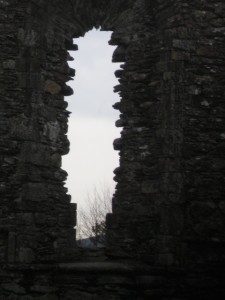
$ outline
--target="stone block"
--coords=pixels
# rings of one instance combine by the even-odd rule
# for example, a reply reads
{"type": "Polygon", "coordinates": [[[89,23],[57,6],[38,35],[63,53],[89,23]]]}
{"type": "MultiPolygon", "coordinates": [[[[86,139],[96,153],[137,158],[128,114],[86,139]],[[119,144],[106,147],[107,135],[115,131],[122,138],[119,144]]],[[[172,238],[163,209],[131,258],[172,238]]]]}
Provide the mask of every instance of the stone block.
{"type": "Polygon", "coordinates": [[[159,182],[156,180],[148,180],[143,182],[142,183],[142,187],[141,189],[142,193],[147,194],[153,194],[159,192],[158,186],[159,188],[159,182]]]}
{"type": "Polygon", "coordinates": [[[45,91],[53,95],[59,94],[61,92],[62,88],[59,84],[52,80],[47,80],[45,83],[45,91]]]}
{"type": "Polygon", "coordinates": [[[1,288],[3,288],[3,290],[8,291],[12,293],[18,294],[21,295],[22,293],[22,295],[26,293],[26,291],[23,287],[16,283],[9,283],[7,284],[1,284],[1,288]]]}
{"type": "Polygon", "coordinates": [[[26,264],[34,262],[35,258],[35,255],[33,250],[29,248],[20,248],[19,251],[18,259],[20,263],[26,263],[26,264]]]}

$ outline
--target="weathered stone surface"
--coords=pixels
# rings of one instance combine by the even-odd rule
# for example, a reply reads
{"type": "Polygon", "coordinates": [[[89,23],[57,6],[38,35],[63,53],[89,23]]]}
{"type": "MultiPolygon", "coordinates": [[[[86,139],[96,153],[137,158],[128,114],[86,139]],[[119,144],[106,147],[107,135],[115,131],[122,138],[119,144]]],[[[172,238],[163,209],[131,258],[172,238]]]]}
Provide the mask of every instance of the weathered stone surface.
{"type": "Polygon", "coordinates": [[[3,289],[4,290],[11,292],[15,294],[25,294],[26,292],[24,288],[15,283],[16,284],[11,283],[13,284],[9,283],[11,284],[2,284],[1,286],[3,289]]]}
{"type": "Polygon", "coordinates": [[[218,0],[189,1],[185,0],[147,1],[143,0],[53,1],[1,0],[0,5],[0,218],[0,298],[8,300],[115,299],[222,299],[225,294],[224,288],[225,240],[224,230],[225,160],[225,104],[224,99],[225,49],[225,4],[218,0]],[[68,50],[78,50],[72,39],[82,36],[93,27],[114,31],[109,44],[117,46],[112,61],[122,62],[121,69],[114,73],[120,82],[114,89],[121,95],[121,100],[113,106],[122,113],[115,126],[122,127],[121,137],[115,140],[114,147],[120,153],[120,166],[115,171],[116,190],[113,200],[113,213],[107,216],[107,249],[102,257],[89,255],[75,246],[75,207],[70,204],[70,198],[64,185],[67,174],[61,170],[61,156],[69,152],[69,142],[67,138],[67,121],[69,114],[64,96],[69,96],[74,91],[66,84],[76,73],[66,62],[71,59],[68,50]],[[133,268],[133,261],[142,262],[148,266],[165,267],[152,273],[149,268],[142,270],[133,268]],[[108,258],[108,264],[86,265],[87,261],[102,262],[108,258]],[[117,265],[116,260],[129,262],[125,272],[121,265],[117,265]],[[83,261],[84,265],[74,266],[78,261],[83,261]]]}

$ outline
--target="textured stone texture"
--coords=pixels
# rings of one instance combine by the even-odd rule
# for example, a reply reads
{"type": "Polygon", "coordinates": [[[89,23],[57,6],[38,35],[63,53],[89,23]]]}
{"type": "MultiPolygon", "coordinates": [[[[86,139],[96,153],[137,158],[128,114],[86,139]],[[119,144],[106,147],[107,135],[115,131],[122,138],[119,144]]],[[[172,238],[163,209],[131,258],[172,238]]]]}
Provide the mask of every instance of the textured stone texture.
{"type": "Polygon", "coordinates": [[[225,91],[224,86],[225,64],[225,4],[217,0],[165,0],[148,1],[142,0],[81,0],[66,1],[22,0],[0,0],[0,212],[0,298],[25,300],[98,299],[222,299],[224,295],[225,239],[224,229],[225,199],[225,91]],[[67,174],[61,168],[61,156],[69,152],[69,143],[66,134],[69,114],[65,97],[74,93],[67,83],[76,73],[68,65],[68,50],[78,50],[72,39],[83,35],[92,28],[101,26],[102,30],[114,31],[109,44],[117,46],[112,61],[121,63],[121,69],[114,73],[120,83],[114,88],[121,96],[121,101],[113,106],[122,113],[115,126],[122,127],[121,137],[115,140],[114,147],[120,153],[120,167],[115,170],[116,191],[113,200],[113,213],[107,216],[107,248],[104,254],[88,253],[77,248],[75,242],[76,206],[70,203],[70,198],[64,186],[67,174]],[[85,262],[98,261],[98,266],[91,264],[79,268],[71,262],[85,262]],[[124,272],[124,263],[129,270],[124,272]],[[111,264],[105,266],[104,260],[111,264]],[[102,271],[105,267],[107,275],[102,271]]]}

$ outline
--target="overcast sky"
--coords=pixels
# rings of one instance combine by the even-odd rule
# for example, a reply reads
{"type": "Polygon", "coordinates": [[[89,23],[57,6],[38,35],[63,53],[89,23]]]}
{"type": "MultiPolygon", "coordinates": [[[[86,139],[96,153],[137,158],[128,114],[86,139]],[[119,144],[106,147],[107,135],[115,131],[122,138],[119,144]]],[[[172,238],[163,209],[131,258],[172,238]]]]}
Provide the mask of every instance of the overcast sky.
{"type": "Polygon", "coordinates": [[[115,122],[119,117],[119,113],[111,107],[113,104],[119,101],[119,96],[113,93],[113,86],[118,84],[114,74],[115,70],[119,69],[119,64],[112,63],[112,54],[115,48],[107,44],[110,39],[111,33],[92,30],[86,34],[84,38],[75,39],[74,43],[78,44],[79,51],[69,53],[76,59],[69,65],[76,70],[76,75],[73,81],[68,82],[74,91],[74,95],[66,98],[69,104],[68,109],[71,113],[69,121],[69,130],[68,135],[70,142],[70,153],[63,157],[63,164],[62,168],[68,172],[67,186],[72,197],[72,202],[81,203],[86,196],[94,187],[98,187],[104,184],[114,187],[113,176],[113,170],[119,165],[117,152],[113,150],[112,141],[120,136],[120,130],[115,127],[115,122]]]}

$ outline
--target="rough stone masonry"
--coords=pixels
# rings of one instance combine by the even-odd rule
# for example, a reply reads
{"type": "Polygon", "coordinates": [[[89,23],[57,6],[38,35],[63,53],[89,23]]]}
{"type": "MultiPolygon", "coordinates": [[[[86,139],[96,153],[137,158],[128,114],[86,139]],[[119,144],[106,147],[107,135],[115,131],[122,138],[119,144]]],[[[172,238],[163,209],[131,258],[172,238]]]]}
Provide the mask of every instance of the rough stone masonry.
{"type": "Polygon", "coordinates": [[[0,0],[0,300],[134,300],[185,300],[189,299],[208,300],[224,299],[225,295],[225,50],[225,3],[221,0],[51,0],[0,0]],[[114,141],[114,148],[120,152],[120,166],[115,171],[116,190],[113,200],[113,213],[107,216],[107,246],[103,252],[87,251],[76,246],[74,228],[76,224],[75,205],[70,203],[70,198],[64,185],[67,175],[61,168],[61,157],[69,152],[69,142],[66,135],[68,115],[66,97],[74,93],[67,83],[76,73],[68,66],[69,50],[77,51],[77,46],[73,44],[73,39],[82,36],[94,27],[113,32],[110,43],[117,46],[113,56],[113,62],[121,62],[121,69],[114,73],[120,82],[114,89],[121,95],[121,100],[113,106],[122,113],[115,126],[122,127],[121,137],[114,141]]]}

